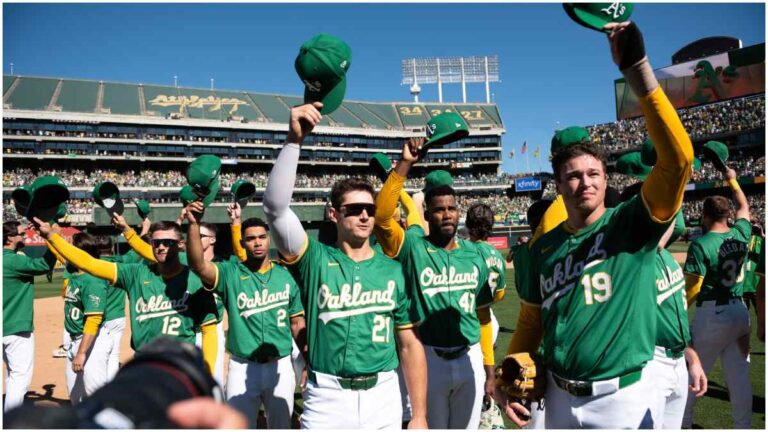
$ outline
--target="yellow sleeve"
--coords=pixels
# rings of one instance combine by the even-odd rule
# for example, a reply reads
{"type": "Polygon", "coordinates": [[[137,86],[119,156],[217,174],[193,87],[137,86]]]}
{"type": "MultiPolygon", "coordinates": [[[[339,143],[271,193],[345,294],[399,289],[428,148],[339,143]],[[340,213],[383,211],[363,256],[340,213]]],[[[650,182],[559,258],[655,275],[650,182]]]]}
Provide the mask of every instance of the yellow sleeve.
{"type": "Polygon", "coordinates": [[[231,234],[232,242],[232,249],[234,253],[240,261],[246,261],[247,257],[246,250],[242,247],[241,242],[242,237],[241,232],[241,225],[230,225],[231,234]]]}
{"type": "Polygon", "coordinates": [[[543,329],[541,325],[541,311],[539,307],[533,306],[522,302],[515,331],[508,346],[507,355],[522,352],[537,352],[543,336],[543,329]]]}
{"type": "Polygon", "coordinates": [[[157,262],[154,256],[151,245],[142,240],[138,234],[132,229],[123,234],[130,245],[129,246],[141,256],[145,260],[155,263],[157,262]]]}
{"type": "Polygon", "coordinates": [[[506,289],[499,289],[501,290],[497,290],[494,294],[494,298],[493,302],[496,303],[504,299],[505,295],[506,289]]]}
{"type": "Polygon", "coordinates": [[[95,335],[98,331],[100,325],[101,325],[103,318],[103,314],[90,314],[85,316],[85,320],[83,332],[84,334],[95,335]]]}
{"type": "Polygon", "coordinates": [[[540,237],[558,226],[562,223],[567,220],[567,212],[563,198],[559,193],[556,198],[544,214],[540,223],[536,229],[529,243],[529,248],[540,237]]]}
{"type": "Polygon", "coordinates": [[[392,170],[376,199],[376,212],[374,233],[378,242],[382,245],[382,249],[387,256],[394,257],[398,254],[405,238],[405,233],[401,226],[392,217],[402,190],[406,179],[392,170]]]}
{"type": "Polygon", "coordinates": [[[700,293],[704,278],[703,276],[687,273],[685,275],[686,291],[686,295],[689,308],[693,303],[698,294],[700,293]]]}
{"type": "Polygon", "coordinates": [[[477,315],[480,322],[480,344],[483,355],[483,364],[487,366],[491,366],[495,365],[494,351],[493,346],[493,335],[492,324],[490,316],[490,308],[485,307],[477,310],[477,315]]]}
{"type": "Polygon", "coordinates": [[[423,227],[424,223],[421,209],[417,208],[412,198],[405,190],[401,190],[400,197],[400,202],[405,210],[407,215],[406,222],[406,226],[409,227],[413,225],[418,225],[423,227]]]}
{"type": "Polygon", "coordinates": [[[216,322],[211,322],[213,323],[206,324],[201,327],[202,337],[202,345],[203,357],[208,367],[210,373],[213,374],[213,369],[216,363],[218,353],[217,352],[217,344],[218,346],[217,335],[216,322]]]}
{"type": "Polygon", "coordinates": [[[76,267],[94,276],[108,281],[113,285],[117,280],[117,264],[94,258],[86,252],[70,244],[56,233],[49,240],[51,245],[70,263],[76,267]]]}
{"type": "Polygon", "coordinates": [[[66,261],[54,247],[52,247],[52,246],[48,240],[46,240],[45,243],[48,248],[54,255],[58,261],[64,265],[68,264],[67,263],[66,261]]]}
{"type": "Polygon", "coordinates": [[[657,162],[642,187],[642,198],[653,220],[660,223],[667,222],[674,218],[682,204],[685,187],[690,177],[693,158],[693,147],[691,141],[670,101],[659,86],[647,96],[639,98],[649,134],[657,154],[657,162]]]}
{"type": "MultiPolygon", "coordinates": [[[[63,281],[61,291],[61,297],[64,298],[66,297],[66,290],[69,282],[69,278],[64,278],[63,281]]],[[[51,250],[53,250],[52,247],[51,250]]]]}

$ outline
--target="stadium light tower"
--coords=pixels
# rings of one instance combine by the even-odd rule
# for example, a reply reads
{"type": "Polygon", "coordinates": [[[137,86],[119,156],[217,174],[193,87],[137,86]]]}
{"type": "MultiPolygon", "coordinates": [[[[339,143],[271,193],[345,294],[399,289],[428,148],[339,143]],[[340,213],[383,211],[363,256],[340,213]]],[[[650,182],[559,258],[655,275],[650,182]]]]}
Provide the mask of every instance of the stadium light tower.
{"type": "Polygon", "coordinates": [[[498,56],[492,56],[454,57],[426,58],[408,58],[401,61],[402,80],[400,85],[411,85],[411,92],[418,102],[418,92],[414,93],[414,89],[420,91],[418,84],[438,84],[438,100],[442,104],[442,83],[462,83],[462,102],[466,104],[466,83],[474,83],[485,82],[486,103],[490,103],[490,82],[500,82],[498,56]]]}
{"type": "Polygon", "coordinates": [[[10,75],[14,75],[14,63],[11,62],[10,65],[10,75]]]}

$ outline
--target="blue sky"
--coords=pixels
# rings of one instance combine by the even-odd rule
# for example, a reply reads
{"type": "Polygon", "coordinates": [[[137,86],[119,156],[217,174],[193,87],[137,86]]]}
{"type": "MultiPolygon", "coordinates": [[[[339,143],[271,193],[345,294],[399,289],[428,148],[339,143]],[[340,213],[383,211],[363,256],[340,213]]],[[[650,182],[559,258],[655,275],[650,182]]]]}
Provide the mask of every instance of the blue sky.
{"type": "MultiPolygon", "coordinates": [[[[299,95],[304,90],[292,67],[300,45],[318,32],[331,33],[347,41],[353,49],[352,65],[348,75],[347,99],[374,101],[412,101],[407,86],[400,86],[400,60],[409,57],[499,55],[501,82],[490,87],[508,132],[503,136],[505,172],[525,171],[525,157],[520,156],[520,146],[527,141],[529,152],[540,146],[542,159],[529,158],[529,169],[547,168],[546,156],[553,129],[576,124],[585,125],[615,121],[613,80],[620,76],[612,63],[605,36],[574,24],[558,4],[221,4],[7,4],[3,4],[3,74],[8,74],[11,61],[17,74],[172,85],[175,74],[181,86],[208,87],[214,77],[216,88],[299,95]],[[508,155],[513,148],[517,155],[512,161],[508,155]]],[[[670,65],[672,53],[700,37],[724,35],[740,38],[746,46],[765,41],[765,6],[761,4],[688,4],[636,4],[632,18],[644,32],[647,52],[655,69],[670,65]]],[[[485,101],[484,84],[468,84],[468,101],[485,101]]],[[[444,101],[460,102],[460,85],[444,85],[444,101]]],[[[437,101],[437,87],[424,84],[420,101],[437,101]]]]}

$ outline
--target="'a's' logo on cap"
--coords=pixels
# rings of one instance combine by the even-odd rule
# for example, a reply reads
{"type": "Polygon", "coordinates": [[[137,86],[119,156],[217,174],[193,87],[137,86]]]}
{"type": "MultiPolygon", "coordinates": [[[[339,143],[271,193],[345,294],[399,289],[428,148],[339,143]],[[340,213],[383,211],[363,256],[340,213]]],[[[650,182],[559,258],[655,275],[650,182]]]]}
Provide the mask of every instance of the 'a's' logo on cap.
{"type": "Polygon", "coordinates": [[[614,2],[607,8],[601,9],[601,12],[603,12],[607,15],[612,15],[613,19],[617,19],[625,13],[626,6],[619,2],[614,2]]]}
{"type": "Polygon", "coordinates": [[[436,129],[436,125],[431,123],[428,123],[426,129],[427,136],[430,137],[433,135],[436,129]]]}
{"type": "Polygon", "coordinates": [[[340,63],[340,67],[346,69],[346,68],[348,64],[347,60],[345,60],[340,63]]]}

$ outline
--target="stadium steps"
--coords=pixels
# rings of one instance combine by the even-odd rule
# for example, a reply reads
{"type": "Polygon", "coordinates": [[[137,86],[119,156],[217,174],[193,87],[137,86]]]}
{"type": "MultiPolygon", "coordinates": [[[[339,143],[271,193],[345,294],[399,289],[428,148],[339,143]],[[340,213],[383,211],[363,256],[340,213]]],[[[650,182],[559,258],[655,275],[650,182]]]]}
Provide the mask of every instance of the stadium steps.
{"type": "Polygon", "coordinates": [[[358,102],[345,102],[344,105],[349,111],[369,127],[384,129],[393,129],[393,125],[389,124],[380,117],[366,108],[366,105],[358,102]]]}
{"type": "Polygon", "coordinates": [[[4,108],[10,108],[7,102],[21,82],[21,77],[16,77],[4,76],[4,95],[3,100],[4,108]]]}
{"type": "Polygon", "coordinates": [[[118,83],[103,83],[103,97],[101,111],[103,113],[107,113],[125,115],[145,115],[143,94],[140,86],[118,83]]]}
{"type": "Polygon", "coordinates": [[[405,129],[403,123],[397,113],[394,104],[370,104],[364,103],[363,106],[368,110],[396,129],[405,129]]]}
{"type": "Polygon", "coordinates": [[[245,93],[265,116],[265,121],[272,123],[286,122],[289,117],[289,111],[287,105],[283,102],[278,100],[278,98],[272,95],[253,93],[245,93]]]}
{"type": "Polygon", "coordinates": [[[45,110],[52,111],[62,111],[62,107],[57,105],[57,102],[61,93],[62,88],[65,82],[61,79],[59,79],[55,89],[47,106],[45,110]]]}
{"type": "Polygon", "coordinates": [[[96,106],[94,112],[98,113],[102,113],[103,111],[104,88],[104,84],[103,81],[100,81],[97,93],[97,97],[96,106]]]}
{"type": "Polygon", "coordinates": [[[18,85],[5,101],[12,109],[33,110],[43,111],[45,110],[60,79],[52,78],[20,77],[18,85]]]}
{"type": "Polygon", "coordinates": [[[140,114],[144,116],[149,114],[146,109],[146,98],[144,92],[143,85],[140,84],[138,87],[139,105],[140,114]]]}
{"type": "Polygon", "coordinates": [[[480,105],[480,108],[488,115],[490,119],[492,119],[496,126],[500,128],[504,126],[501,120],[500,114],[498,111],[498,107],[494,105],[480,105]]]}

